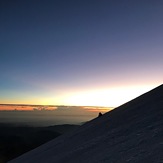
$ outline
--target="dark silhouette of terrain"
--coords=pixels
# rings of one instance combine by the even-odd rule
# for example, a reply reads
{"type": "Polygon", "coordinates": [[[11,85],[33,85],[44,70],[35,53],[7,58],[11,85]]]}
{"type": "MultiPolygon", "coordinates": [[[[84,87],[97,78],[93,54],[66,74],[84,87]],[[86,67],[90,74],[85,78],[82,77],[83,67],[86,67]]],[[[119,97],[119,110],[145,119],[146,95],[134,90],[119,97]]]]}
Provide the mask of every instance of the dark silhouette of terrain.
{"type": "Polygon", "coordinates": [[[59,136],[64,133],[68,132],[78,127],[77,125],[60,125],[45,127],[27,127],[17,126],[9,124],[2,124],[1,122],[0,127],[0,163],[4,163],[14,158],[43,144],[59,136]]]}
{"type": "Polygon", "coordinates": [[[98,117],[101,117],[103,114],[100,112],[99,111],[98,117]]]}
{"type": "Polygon", "coordinates": [[[74,162],[83,163],[95,163],[93,162],[102,163],[146,163],[159,163],[163,162],[163,85],[158,87],[125,104],[83,125],[76,130],[69,134],[63,135],[43,145],[38,148],[23,155],[11,161],[11,163],[31,163],[35,162],[44,163],[46,162],[51,163],[76,163],[74,162]]]}

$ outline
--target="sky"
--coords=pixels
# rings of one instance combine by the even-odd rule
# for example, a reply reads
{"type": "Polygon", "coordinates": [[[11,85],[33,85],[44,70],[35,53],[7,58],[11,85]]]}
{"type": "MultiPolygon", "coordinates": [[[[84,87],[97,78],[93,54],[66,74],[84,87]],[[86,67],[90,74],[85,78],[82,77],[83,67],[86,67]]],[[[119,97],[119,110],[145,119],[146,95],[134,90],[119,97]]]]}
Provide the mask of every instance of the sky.
{"type": "Polygon", "coordinates": [[[163,45],[163,0],[70,0],[1,0],[0,3],[0,104],[31,104],[54,105],[72,105],[95,106],[105,106],[116,107],[144,93],[161,84],[163,80],[163,45]]]}

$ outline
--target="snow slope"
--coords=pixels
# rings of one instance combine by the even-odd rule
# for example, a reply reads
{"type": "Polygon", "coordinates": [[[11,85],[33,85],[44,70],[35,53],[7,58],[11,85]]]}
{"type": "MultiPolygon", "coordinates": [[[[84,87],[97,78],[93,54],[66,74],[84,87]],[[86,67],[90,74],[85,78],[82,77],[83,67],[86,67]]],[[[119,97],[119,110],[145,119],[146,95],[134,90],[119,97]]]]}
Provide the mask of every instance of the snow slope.
{"type": "Polygon", "coordinates": [[[62,136],[55,139],[13,160],[9,163],[33,163],[37,162],[42,163],[105,163],[103,162],[112,163],[163,163],[163,84],[149,92],[119,107],[114,110],[83,125],[73,132],[62,136]]]}

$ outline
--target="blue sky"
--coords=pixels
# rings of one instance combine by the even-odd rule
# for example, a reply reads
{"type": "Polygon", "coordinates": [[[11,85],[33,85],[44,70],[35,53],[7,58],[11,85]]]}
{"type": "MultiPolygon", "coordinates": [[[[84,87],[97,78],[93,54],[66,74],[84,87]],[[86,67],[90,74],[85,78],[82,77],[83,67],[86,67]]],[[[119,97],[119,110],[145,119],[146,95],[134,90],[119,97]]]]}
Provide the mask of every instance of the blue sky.
{"type": "Polygon", "coordinates": [[[0,10],[0,22],[1,20],[0,34],[0,103],[52,104],[79,105],[118,105],[147,91],[158,85],[162,84],[163,78],[162,72],[163,66],[163,45],[163,2],[160,0],[151,0],[147,1],[143,0],[134,1],[128,0],[123,1],[117,0],[68,0],[49,0],[45,1],[41,0],[23,0],[8,1],[2,0],[0,10]],[[117,98],[121,99],[118,103],[116,97],[111,98],[112,94],[117,94],[117,98]],[[128,90],[131,95],[126,95],[128,90]]]}

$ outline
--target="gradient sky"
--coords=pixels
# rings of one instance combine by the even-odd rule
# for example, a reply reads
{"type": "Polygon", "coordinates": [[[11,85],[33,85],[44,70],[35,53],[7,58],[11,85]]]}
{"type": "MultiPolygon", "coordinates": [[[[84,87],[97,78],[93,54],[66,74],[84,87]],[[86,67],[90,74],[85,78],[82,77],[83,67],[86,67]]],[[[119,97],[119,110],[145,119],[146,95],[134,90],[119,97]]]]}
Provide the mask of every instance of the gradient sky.
{"type": "Polygon", "coordinates": [[[163,0],[57,0],[1,0],[0,5],[0,103],[34,104],[75,105],[108,106],[117,106],[161,84],[163,80],[163,0]]]}

